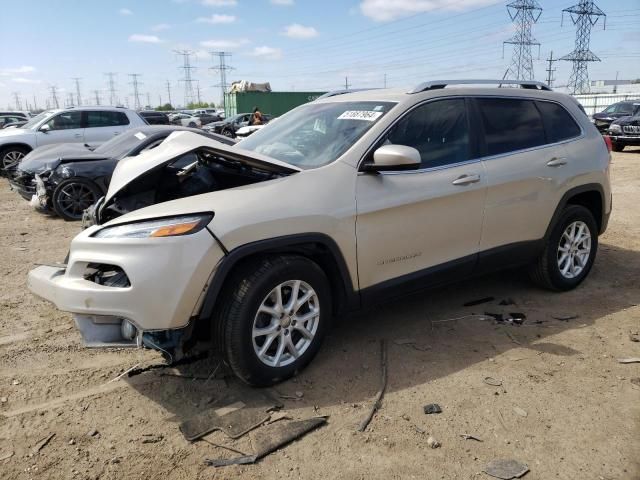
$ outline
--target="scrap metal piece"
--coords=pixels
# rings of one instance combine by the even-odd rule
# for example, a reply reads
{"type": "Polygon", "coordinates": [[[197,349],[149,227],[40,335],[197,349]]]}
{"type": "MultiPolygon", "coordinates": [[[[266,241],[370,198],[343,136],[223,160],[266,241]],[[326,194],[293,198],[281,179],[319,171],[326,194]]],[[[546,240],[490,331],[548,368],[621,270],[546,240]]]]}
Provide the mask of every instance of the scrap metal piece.
{"type": "Polygon", "coordinates": [[[251,464],[308,433],[313,430],[326,423],[328,417],[315,417],[309,419],[285,423],[279,422],[269,425],[254,434],[252,441],[255,451],[253,455],[242,456],[230,459],[208,459],[204,461],[207,465],[217,467],[231,465],[251,464]]]}
{"type": "Polygon", "coordinates": [[[640,363],[640,357],[633,357],[629,358],[622,358],[618,359],[618,362],[622,364],[636,363],[640,363]]]}
{"type": "Polygon", "coordinates": [[[485,377],[483,381],[487,384],[493,386],[502,386],[502,381],[498,379],[496,379],[492,377],[485,377]]]}
{"type": "Polygon", "coordinates": [[[375,413],[381,406],[382,398],[386,389],[387,383],[387,355],[386,342],[383,338],[380,343],[381,353],[381,386],[376,396],[373,404],[368,414],[358,427],[357,432],[364,432],[372,419],[375,413]]]}
{"type": "Polygon", "coordinates": [[[423,407],[423,410],[425,414],[435,414],[442,413],[442,411],[441,407],[437,404],[428,404],[423,407]]]}
{"type": "Polygon", "coordinates": [[[484,442],[481,439],[473,435],[469,434],[460,434],[461,437],[466,440],[472,440],[480,442],[484,442]]]}
{"type": "Polygon", "coordinates": [[[491,476],[504,480],[510,480],[516,478],[520,478],[529,471],[528,465],[512,459],[497,459],[491,461],[484,470],[484,472],[491,476]]]}
{"type": "Polygon", "coordinates": [[[180,429],[186,439],[192,442],[211,432],[218,430],[223,432],[232,439],[236,439],[261,425],[270,419],[270,411],[282,407],[282,404],[259,392],[251,391],[247,395],[233,394],[226,396],[220,403],[197,415],[181,423],[180,429]]]}

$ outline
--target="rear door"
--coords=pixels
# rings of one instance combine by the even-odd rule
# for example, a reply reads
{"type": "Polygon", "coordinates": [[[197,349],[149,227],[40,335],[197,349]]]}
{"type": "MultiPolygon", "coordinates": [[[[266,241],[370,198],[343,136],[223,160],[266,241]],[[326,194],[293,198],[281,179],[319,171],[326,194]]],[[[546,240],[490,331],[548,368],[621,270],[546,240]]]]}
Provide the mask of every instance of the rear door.
{"type": "Polygon", "coordinates": [[[82,120],[82,112],[73,110],[60,113],[51,118],[46,124],[50,129],[46,131],[39,129],[36,133],[36,144],[39,146],[60,143],[82,143],[84,140],[84,130],[82,120]]]}
{"type": "Polygon", "coordinates": [[[86,112],[86,128],[84,134],[84,141],[92,146],[96,146],[107,141],[123,132],[128,127],[130,122],[125,112],[104,110],[98,110],[92,111],[90,110],[86,112]]]}
{"type": "MultiPolygon", "coordinates": [[[[543,238],[561,195],[562,187],[569,175],[568,164],[575,160],[568,157],[560,133],[564,113],[572,121],[572,117],[561,107],[559,112],[555,103],[544,102],[543,108],[547,115],[560,115],[554,120],[550,119],[546,129],[538,102],[532,99],[516,98],[480,97],[475,99],[477,124],[483,129],[482,139],[483,161],[487,176],[488,188],[480,249],[484,252],[498,252],[499,246],[523,247],[519,252],[525,255],[529,254],[528,243],[543,238]]],[[[505,260],[519,263],[520,259],[508,256],[505,260]]],[[[578,135],[582,131],[575,125],[578,135]]]]}

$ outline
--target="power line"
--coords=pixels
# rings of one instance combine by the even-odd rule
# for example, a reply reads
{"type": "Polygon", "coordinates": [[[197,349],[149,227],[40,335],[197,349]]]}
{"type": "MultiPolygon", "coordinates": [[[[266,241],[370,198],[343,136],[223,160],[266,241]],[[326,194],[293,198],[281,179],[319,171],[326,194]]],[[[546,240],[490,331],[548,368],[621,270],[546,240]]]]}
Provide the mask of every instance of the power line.
{"type": "Polygon", "coordinates": [[[141,77],[141,74],[132,74],[127,74],[133,80],[129,83],[133,86],[134,108],[139,111],[141,108],[139,88],[142,84],[138,79],[141,77]]]}
{"type": "Polygon", "coordinates": [[[72,79],[74,80],[75,84],[76,93],[77,103],[78,106],[82,105],[82,98],[80,88],[80,82],[81,78],[79,77],[73,77],[72,79]]]}
{"type": "Polygon", "coordinates": [[[19,92],[12,92],[12,95],[14,99],[16,111],[17,110],[19,111],[22,110],[22,104],[19,92]]]}
{"type": "Polygon", "coordinates": [[[168,79],[166,82],[167,93],[168,95],[168,101],[169,105],[174,105],[172,104],[171,93],[171,87],[170,82],[168,79]]]}
{"type": "Polygon", "coordinates": [[[201,92],[199,82],[198,80],[196,85],[197,91],[197,100],[198,104],[201,104],[201,92]]]}
{"type": "Polygon", "coordinates": [[[344,86],[345,90],[349,90],[349,87],[352,85],[348,83],[348,78],[349,77],[345,76],[345,82],[344,86]]]}
{"type": "Polygon", "coordinates": [[[563,10],[562,19],[567,12],[576,28],[575,48],[572,52],[560,58],[560,60],[571,61],[573,66],[568,85],[572,94],[588,93],[590,89],[588,70],[588,62],[599,62],[600,60],[594,53],[590,51],[590,39],[591,29],[598,21],[601,17],[605,17],[604,22],[604,26],[606,29],[606,15],[593,1],[587,0],[582,0],[577,4],[563,10]]]}
{"type": "Polygon", "coordinates": [[[183,57],[183,67],[178,67],[184,71],[184,77],[180,80],[184,82],[184,105],[185,107],[194,101],[194,94],[192,72],[196,67],[191,66],[190,59],[194,52],[190,50],[174,50],[175,53],[183,57]]]}
{"type": "Polygon", "coordinates": [[[100,94],[99,90],[94,90],[95,101],[97,106],[100,106],[101,104],[100,94]]]}
{"type": "Polygon", "coordinates": [[[114,72],[108,72],[104,74],[108,77],[109,93],[109,97],[110,105],[115,106],[116,106],[118,102],[116,93],[115,80],[115,76],[118,74],[114,72]]]}
{"type": "Polygon", "coordinates": [[[231,60],[232,53],[221,51],[214,52],[210,52],[215,63],[215,58],[217,55],[219,62],[219,66],[210,68],[213,71],[219,73],[220,77],[220,80],[218,84],[213,86],[219,87],[221,90],[221,102],[226,113],[227,110],[226,107],[226,101],[225,94],[228,87],[226,75],[227,71],[233,70],[233,67],[229,66],[226,61],[227,59],[231,60]]]}
{"type": "Polygon", "coordinates": [[[511,63],[507,69],[503,78],[522,80],[533,80],[534,76],[533,63],[531,51],[531,46],[536,45],[540,50],[540,43],[535,40],[531,33],[532,25],[537,22],[542,12],[542,9],[536,0],[515,0],[507,5],[507,10],[512,21],[516,26],[516,31],[515,35],[503,43],[503,53],[505,44],[510,44],[514,46],[511,63]]]}
{"type": "Polygon", "coordinates": [[[73,107],[74,105],[74,99],[73,94],[72,92],[68,92],[67,95],[66,106],[69,107],[73,107]]]}
{"type": "Polygon", "coordinates": [[[147,101],[147,105],[146,106],[150,108],[151,108],[151,105],[150,94],[148,91],[146,94],[147,101]]]}

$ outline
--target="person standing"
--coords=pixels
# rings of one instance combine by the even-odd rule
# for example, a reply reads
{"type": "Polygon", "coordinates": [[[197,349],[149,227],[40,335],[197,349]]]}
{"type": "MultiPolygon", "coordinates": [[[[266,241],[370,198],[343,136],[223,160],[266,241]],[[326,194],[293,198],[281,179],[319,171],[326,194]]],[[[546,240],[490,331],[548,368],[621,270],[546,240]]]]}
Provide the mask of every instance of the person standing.
{"type": "Polygon", "coordinates": [[[257,106],[253,109],[253,113],[249,125],[262,125],[263,123],[263,118],[262,114],[257,106]]]}

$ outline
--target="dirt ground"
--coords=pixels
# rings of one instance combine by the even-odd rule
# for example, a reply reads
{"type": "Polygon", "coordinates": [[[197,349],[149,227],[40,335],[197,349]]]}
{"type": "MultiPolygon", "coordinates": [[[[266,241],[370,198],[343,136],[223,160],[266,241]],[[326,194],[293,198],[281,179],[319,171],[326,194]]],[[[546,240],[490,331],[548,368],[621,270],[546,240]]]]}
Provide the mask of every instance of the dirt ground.
{"type": "MultiPolygon", "coordinates": [[[[640,357],[640,343],[631,340],[640,330],[640,148],[614,155],[612,170],[614,212],[607,233],[601,237],[597,262],[588,280],[574,292],[556,294],[534,288],[519,271],[472,280],[391,303],[337,322],[316,360],[296,378],[278,386],[271,394],[303,398],[281,400],[291,418],[328,415],[328,424],[252,465],[215,468],[204,465],[206,458],[230,458],[238,454],[211,444],[223,444],[245,453],[252,450],[253,433],[232,442],[218,431],[193,444],[183,439],[178,423],[205,409],[229,387],[220,378],[206,380],[163,375],[165,368],[112,380],[139,362],[143,367],[162,363],[160,356],[150,351],[84,349],[70,316],[29,294],[25,276],[34,263],[62,260],[80,225],[37,214],[0,179],[0,282],[0,479],[243,479],[266,478],[339,479],[460,479],[490,478],[481,470],[494,458],[516,459],[529,465],[528,479],[640,479],[640,403],[639,364],[619,364],[618,358],[640,357]],[[382,406],[365,433],[355,433],[356,426],[365,416],[380,383],[379,339],[387,339],[388,385],[382,406]],[[483,312],[523,312],[528,319],[520,327],[473,318],[443,322],[437,321],[483,312]],[[465,308],[464,302],[489,296],[496,297],[491,303],[465,308]],[[441,414],[424,415],[423,405],[439,403],[441,414]],[[442,445],[434,450],[426,444],[431,435],[442,445]],[[501,387],[485,383],[486,376],[502,381],[501,387]],[[470,434],[483,441],[465,440],[460,434],[470,434]],[[504,299],[513,299],[516,305],[498,305],[504,299]]],[[[218,364],[209,358],[183,368],[181,372],[209,376],[218,364]]]]}

